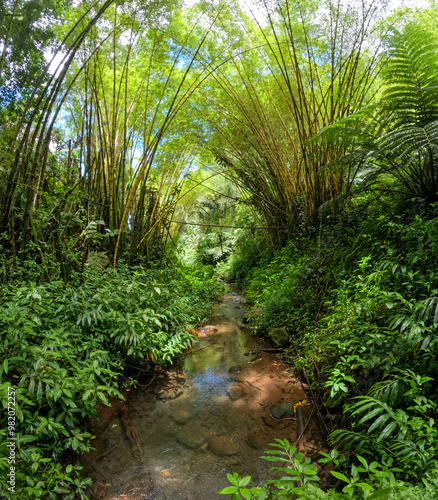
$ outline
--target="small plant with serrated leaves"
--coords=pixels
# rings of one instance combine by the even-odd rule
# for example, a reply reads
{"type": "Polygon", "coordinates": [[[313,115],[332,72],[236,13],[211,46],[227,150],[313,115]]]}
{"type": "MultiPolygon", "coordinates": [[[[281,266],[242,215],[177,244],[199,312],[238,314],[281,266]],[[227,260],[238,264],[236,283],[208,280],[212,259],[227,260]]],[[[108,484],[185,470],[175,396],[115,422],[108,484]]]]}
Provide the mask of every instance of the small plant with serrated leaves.
{"type": "Polygon", "coordinates": [[[313,465],[310,458],[304,458],[304,453],[297,452],[297,448],[291,445],[287,439],[277,439],[270,446],[277,448],[274,450],[269,450],[265,452],[267,456],[262,456],[262,458],[271,462],[282,462],[286,465],[283,467],[272,467],[270,470],[278,473],[287,474],[279,479],[267,481],[267,484],[273,484],[280,489],[288,489],[290,484],[297,484],[301,485],[313,481],[319,481],[317,474],[317,468],[313,465]]]}
{"type": "MultiPolygon", "coordinates": [[[[404,487],[403,483],[398,482],[395,478],[393,473],[400,469],[390,467],[391,463],[381,464],[375,461],[368,463],[366,459],[361,456],[356,456],[361,465],[351,465],[350,472],[348,475],[335,471],[331,471],[331,474],[342,483],[347,483],[342,488],[342,494],[337,494],[335,498],[343,499],[366,500],[377,500],[389,498],[392,491],[399,489],[404,487]]],[[[319,463],[327,463],[332,462],[336,467],[345,461],[345,457],[336,450],[332,450],[330,454],[319,452],[325,457],[319,460],[319,463]]]]}
{"type": "Polygon", "coordinates": [[[400,470],[392,466],[392,459],[381,464],[376,461],[369,462],[362,456],[357,457],[357,463],[351,465],[349,471],[345,471],[346,457],[334,449],[329,453],[320,452],[324,457],[317,462],[321,464],[333,463],[335,468],[342,467],[346,474],[336,471],[331,471],[332,476],[341,484],[342,491],[335,489],[324,490],[318,483],[317,468],[310,463],[310,459],[304,459],[303,453],[297,453],[297,449],[286,440],[277,439],[275,443],[269,445],[277,449],[266,451],[267,456],[261,457],[271,462],[283,462],[285,467],[274,467],[269,470],[283,474],[280,478],[266,481],[266,485],[270,486],[270,491],[262,487],[249,487],[251,476],[240,478],[236,472],[232,475],[228,474],[228,478],[232,485],[218,492],[231,495],[231,500],[248,499],[253,500],[276,499],[283,498],[289,500],[387,500],[398,497],[398,492],[409,492],[412,486],[396,479],[394,473],[400,470]]]}
{"type": "Polygon", "coordinates": [[[233,473],[233,475],[227,474],[228,479],[232,485],[221,490],[217,493],[222,494],[231,495],[231,500],[239,500],[243,498],[247,500],[263,500],[267,498],[267,491],[265,488],[259,487],[246,488],[249,484],[251,480],[250,476],[240,478],[237,473],[233,473]]]}

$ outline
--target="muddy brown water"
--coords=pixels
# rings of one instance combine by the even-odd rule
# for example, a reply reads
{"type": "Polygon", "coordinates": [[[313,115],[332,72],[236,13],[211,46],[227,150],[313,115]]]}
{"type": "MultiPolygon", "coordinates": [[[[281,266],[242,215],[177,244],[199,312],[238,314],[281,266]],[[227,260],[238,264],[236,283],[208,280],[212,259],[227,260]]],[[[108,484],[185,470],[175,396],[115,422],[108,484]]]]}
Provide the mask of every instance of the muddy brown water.
{"type": "MultiPolygon", "coordinates": [[[[259,352],[255,355],[247,354],[269,346],[252,336],[242,323],[245,307],[241,296],[229,290],[214,307],[208,324],[216,328],[207,330],[208,334],[172,368],[159,374],[127,393],[126,403],[114,400],[111,408],[101,408],[98,419],[91,424],[91,430],[97,437],[92,443],[95,449],[82,457],[83,472],[94,479],[88,493],[91,498],[110,500],[211,500],[225,498],[216,491],[229,485],[226,474],[234,472],[251,476],[253,486],[269,478],[268,468],[273,464],[259,458],[275,438],[285,438],[294,443],[298,433],[297,419],[276,420],[269,411],[272,407],[287,402],[294,404],[307,399],[304,389],[288,367],[277,360],[274,353],[259,352]]],[[[320,449],[324,448],[315,414],[310,404],[303,407],[304,421],[309,421],[302,446],[307,456],[316,461],[320,449]]]]}

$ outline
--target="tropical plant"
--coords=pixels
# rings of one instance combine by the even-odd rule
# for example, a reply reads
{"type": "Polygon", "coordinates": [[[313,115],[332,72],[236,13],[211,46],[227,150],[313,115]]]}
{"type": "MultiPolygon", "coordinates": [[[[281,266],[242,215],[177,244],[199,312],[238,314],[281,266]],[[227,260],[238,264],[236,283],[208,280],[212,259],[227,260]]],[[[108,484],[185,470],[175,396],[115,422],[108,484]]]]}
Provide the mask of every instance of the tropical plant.
{"type": "Polygon", "coordinates": [[[220,66],[214,75],[218,90],[212,91],[210,82],[205,91],[211,110],[201,110],[202,116],[215,133],[213,138],[206,138],[207,145],[215,155],[219,164],[241,185],[248,191],[255,214],[270,229],[265,233],[269,243],[285,241],[286,229],[295,229],[309,221],[314,221],[317,210],[324,203],[335,198],[342,193],[350,181],[346,170],[328,172],[322,167],[343,152],[345,148],[330,144],[312,144],[307,141],[322,128],[347,115],[370,101],[373,97],[378,73],[377,62],[378,44],[371,41],[379,16],[379,7],[375,1],[360,1],[348,6],[337,1],[309,2],[296,4],[289,1],[279,2],[272,8],[270,2],[262,2],[266,11],[267,24],[255,26],[243,18],[242,25],[249,39],[248,48],[232,51],[228,64],[220,66]],[[328,33],[327,38],[321,39],[321,33],[328,33]]]}
{"type": "MultiPolygon", "coordinates": [[[[276,443],[270,444],[277,450],[268,450],[269,456],[261,457],[272,462],[280,461],[284,462],[283,467],[275,467],[270,469],[278,473],[287,474],[279,479],[265,481],[271,488],[258,487],[244,488],[250,483],[251,477],[240,478],[236,473],[227,475],[229,480],[234,486],[222,489],[217,493],[224,494],[232,494],[231,498],[237,500],[241,498],[258,500],[284,498],[296,500],[322,500],[327,499],[350,500],[383,500],[393,498],[400,490],[404,493],[414,490],[407,485],[395,479],[394,474],[398,469],[391,466],[390,462],[382,465],[375,461],[370,463],[363,457],[359,455],[357,459],[358,465],[351,465],[350,470],[345,474],[335,470],[331,471],[332,476],[346,485],[342,487],[342,493],[333,488],[329,488],[325,492],[318,484],[317,467],[310,464],[310,459],[303,459],[303,454],[298,452],[287,440],[276,439],[276,443]]],[[[321,465],[332,462],[336,468],[345,462],[346,457],[333,449],[330,454],[321,452],[324,457],[318,461],[321,465]]],[[[425,490],[418,488],[420,496],[425,490]]],[[[436,491],[432,485],[429,491],[436,491]]]]}
{"type": "MultiPolygon", "coordinates": [[[[68,261],[73,260],[76,270],[82,271],[92,251],[106,252],[115,265],[119,253],[127,253],[130,264],[164,258],[164,244],[170,236],[170,219],[178,202],[195,187],[181,193],[181,184],[192,160],[193,140],[189,140],[184,106],[195,90],[209,75],[211,67],[195,63],[209,34],[209,28],[189,25],[177,11],[177,5],[155,2],[116,2],[108,0],[96,10],[87,2],[79,3],[72,14],[64,13],[65,25],[53,27],[59,40],[53,52],[63,57],[57,68],[49,72],[49,62],[44,73],[45,80],[37,80],[20,116],[2,136],[7,150],[2,156],[0,195],[1,220],[2,247],[12,261],[12,271],[18,272],[17,262],[27,261],[30,254],[38,260],[45,282],[60,275],[68,279],[68,261]],[[174,15],[170,24],[168,14],[171,9],[174,15]]],[[[207,22],[210,27],[217,21],[215,16],[207,22]]]]}
{"type": "MultiPolygon", "coordinates": [[[[10,497],[43,498],[72,498],[75,494],[84,496],[85,487],[90,481],[80,475],[81,467],[76,464],[75,454],[89,451],[91,434],[85,431],[84,417],[96,417],[98,404],[108,405],[113,397],[122,397],[121,387],[135,382],[139,375],[155,366],[171,363],[174,357],[193,344],[193,326],[205,317],[218,291],[218,283],[200,271],[193,273],[188,269],[182,269],[186,277],[174,270],[141,271],[95,271],[88,269],[88,281],[67,287],[60,281],[42,285],[31,284],[3,285],[1,289],[0,336],[0,395],[3,411],[1,417],[0,468],[6,475],[10,470],[7,429],[13,429],[16,446],[15,491],[10,497]],[[124,377],[124,370],[129,363],[131,378],[124,377]],[[62,458],[69,452],[69,463],[62,458]],[[9,405],[13,393],[14,405],[9,405]]],[[[0,487],[2,497],[8,498],[8,486],[5,480],[0,487]]]]}
{"type": "Polygon", "coordinates": [[[394,28],[388,37],[381,75],[384,82],[383,94],[378,104],[365,108],[327,128],[317,139],[349,148],[348,154],[329,165],[329,169],[338,169],[340,164],[350,169],[352,179],[369,184],[378,182],[381,189],[401,193],[406,197],[420,197],[430,203],[437,202],[438,184],[437,170],[438,118],[437,98],[438,89],[436,52],[438,48],[437,32],[426,23],[413,22],[398,30],[394,28]]]}
{"type": "Polygon", "coordinates": [[[390,378],[383,383],[378,383],[372,387],[368,396],[360,396],[346,408],[346,412],[355,422],[352,430],[337,430],[332,433],[331,438],[333,444],[352,447],[359,452],[373,454],[379,453],[384,461],[391,457],[396,461],[400,473],[408,474],[409,478],[414,477],[421,477],[428,472],[433,473],[437,472],[438,454],[438,433],[434,416],[436,409],[437,403],[425,397],[421,386],[434,379],[430,377],[421,377],[409,371],[397,370],[396,378],[390,378]],[[403,409],[403,398],[410,402],[403,409]]]}

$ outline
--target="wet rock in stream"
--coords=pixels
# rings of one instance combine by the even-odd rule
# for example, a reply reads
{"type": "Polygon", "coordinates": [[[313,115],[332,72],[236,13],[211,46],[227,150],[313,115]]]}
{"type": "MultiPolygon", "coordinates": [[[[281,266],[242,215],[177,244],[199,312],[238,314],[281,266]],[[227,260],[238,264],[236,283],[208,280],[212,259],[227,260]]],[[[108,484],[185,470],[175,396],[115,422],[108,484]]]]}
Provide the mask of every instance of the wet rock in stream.
{"type": "Polygon", "coordinates": [[[230,437],[217,435],[211,435],[208,440],[208,447],[215,455],[220,456],[231,456],[237,454],[239,450],[239,446],[230,437]]]}
{"type": "Polygon", "coordinates": [[[218,329],[214,326],[210,325],[206,325],[206,326],[198,328],[197,331],[197,335],[199,338],[203,338],[208,336],[216,334],[218,331],[218,329]]]}
{"type": "Polygon", "coordinates": [[[158,386],[154,389],[157,399],[162,400],[172,400],[178,398],[183,394],[184,390],[183,384],[185,383],[186,379],[185,377],[175,373],[171,373],[166,379],[165,385],[158,386]]]}
{"type": "Polygon", "coordinates": [[[150,435],[155,433],[157,429],[157,422],[154,418],[148,417],[138,417],[133,419],[134,424],[137,429],[137,431],[140,435],[149,437],[150,435]]]}
{"type": "Polygon", "coordinates": [[[240,374],[242,371],[242,367],[239,365],[235,366],[233,366],[229,368],[228,372],[232,375],[240,374]]]}
{"type": "Polygon", "coordinates": [[[270,436],[266,428],[261,425],[257,425],[252,428],[247,435],[248,441],[251,447],[258,450],[264,449],[269,441],[270,436]]]}
{"type": "Polygon", "coordinates": [[[194,421],[190,421],[182,427],[178,433],[177,438],[178,442],[189,448],[195,449],[201,447],[207,440],[208,435],[206,429],[200,424],[194,421]]]}
{"type": "Polygon", "coordinates": [[[243,397],[246,395],[244,386],[240,383],[233,383],[228,386],[227,392],[231,400],[234,401],[243,397]]]}
{"type": "Polygon", "coordinates": [[[278,405],[270,408],[270,413],[272,417],[278,420],[288,419],[292,419],[295,418],[295,414],[294,407],[292,403],[285,402],[278,405]]]}
{"type": "Polygon", "coordinates": [[[183,425],[187,423],[192,417],[192,412],[190,409],[183,407],[177,407],[172,413],[172,417],[176,423],[177,424],[179,425],[183,425]]]}
{"type": "Polygon", "coordinates": [[[169,422],[164,429],[164,433],[167,437],[172,438],[178,437],[177,436],[179,431],[179,427],[176,423],[172,422],[169,422]]]}
{"type": "Polygon", "coordinates": [[[183,394],[183,388],[180,386],[176,386],[174,387],[170,387],[163,389],[160,390],[157,394],[157,398],[161,400],[170,400],[175,399],[179,397],[183,394]]]}

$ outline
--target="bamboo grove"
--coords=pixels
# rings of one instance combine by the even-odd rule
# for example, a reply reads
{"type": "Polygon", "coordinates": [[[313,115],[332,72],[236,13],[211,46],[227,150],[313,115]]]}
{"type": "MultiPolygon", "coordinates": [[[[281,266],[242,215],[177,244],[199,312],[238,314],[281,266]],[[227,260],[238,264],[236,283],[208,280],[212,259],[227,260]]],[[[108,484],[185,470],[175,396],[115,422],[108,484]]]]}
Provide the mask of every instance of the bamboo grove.
{"type": "MultiPolygon", "coordinates": [[[[45,280],[57,273],[68,280],[69,269],[83,270],[94,253],[116,266],[119,257],[130,264],[164,259],[165,245],[178,231],[170,222],[173,213],[190,200],[207,179],[221,174],[235,183],[242,202],[260,225],[273,229],[264,231],[268,243],[274,247],[304,221],[316,221],[325,205],[337,210],[355,178],[355,170],[347,163],[328,169],[331,162],[348,151],[346,143],[310,140],[324,128],[375,101],[379,91],[384,32],[382,3],[375,0],[356,0],[347,5],[339,0],[296,2],[289,0],[258,4],[257,11],[245,15],[238,3],[205,2],[191,7],[157,2],[107,2],[77,2],[58,14],[53,29],[50,55],[42,71],[29,74],[28,91],[15,92],[14,105],[4,106],[1,125],[2,147],[0,176],[1,242],[9,274],[17,270],[19,262],[39,261],[45,280]],[[198,169],[209,172],[198,182],[191,180],[198,169]]],[[[3,89],[11,85],[3,70],[9,32],[15,28],[11,20],[8,33],[3,33],[2,78],[3,89]]],[[[3,8],[10,17],[20,3],[4,2],[3,8]]]]}
{"type": "MultiPolygon", "coordinates": [[[[378,2],[360,2],[346,6],[340,2],[326,2],[324,14],[315,4],[305,3],[294,5],[288,2],[280,4],[275,14],[270,11],[268,4],[264,2],[267,24],[248,34],[253,37],[253,49],[239,54],[231,60],[235,80],[230,80],[227,71],[218,72],[215,77],[221,91],[220,97],[211,99],[215,112],[223,116],[228,125],[219,129],[220,145],[211,147],[218,160],[232,170],[253,195],[252,200],[268,226],[283,226],[293,230],[302,218],[312,221],[322,205],[339,197],[353,178],[347,172],[327,173],[323,167],[343,153],[342,148],[332,145],[310,144],[309,140],[324,127],[348,115],[371,100],[377,89],[376,80],[378,76],[377,61],[379,47],[374,36],[378,21],[378,2]],[[263,60],[263,73],[254,70],[254,58],[263,60]],[[320,41],[315,40],[316,33],[326,33],[327,37],[320,41]]],[[[284,237],[284,233],[270,235],[277,242],[284,237]]],[[[211,119],[212,126],[217,128],[217,120],[211,119]]]]}

